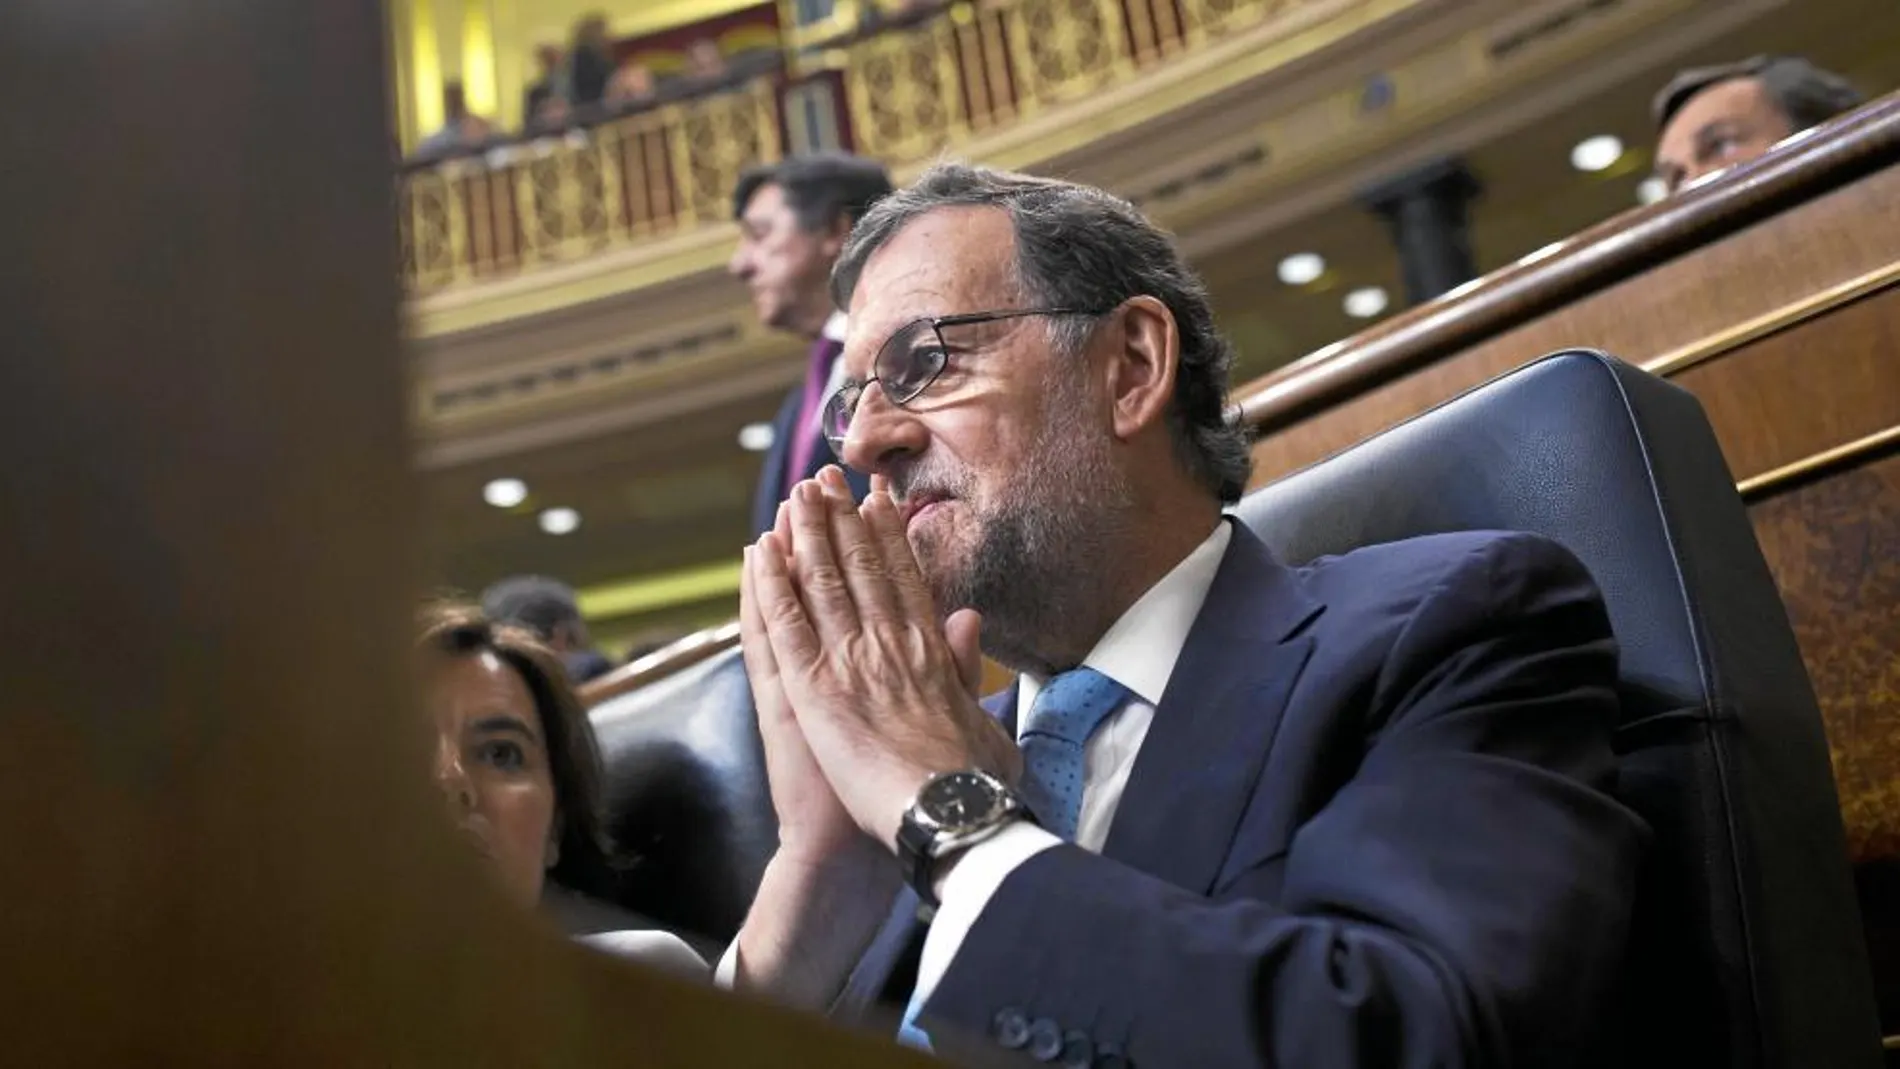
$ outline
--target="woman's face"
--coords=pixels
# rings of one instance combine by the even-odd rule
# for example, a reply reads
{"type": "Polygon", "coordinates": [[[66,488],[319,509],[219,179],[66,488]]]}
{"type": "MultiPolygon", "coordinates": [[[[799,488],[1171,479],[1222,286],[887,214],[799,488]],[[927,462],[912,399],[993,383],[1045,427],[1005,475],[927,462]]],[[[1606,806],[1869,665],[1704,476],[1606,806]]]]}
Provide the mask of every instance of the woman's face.
{"type": "Polygon", "coordinates": [[[533,697],[521,675],[492,651],[445,658],[435,670],[428,695],[438,733],[436,776],[454,817],[471,842],[494,866],[507,893],[526,907],[538,903],[546,869],[557,861],[556,798],[545,741],[533,697]]]}

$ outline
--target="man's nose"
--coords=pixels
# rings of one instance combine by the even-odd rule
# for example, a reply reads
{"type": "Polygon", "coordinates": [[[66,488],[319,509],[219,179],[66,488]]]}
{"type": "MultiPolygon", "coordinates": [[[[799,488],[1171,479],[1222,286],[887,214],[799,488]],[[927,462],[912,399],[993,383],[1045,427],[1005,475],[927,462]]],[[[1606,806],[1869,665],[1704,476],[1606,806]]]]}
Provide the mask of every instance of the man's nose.
{"type": "Polygon", "coordinates": [[[849,468],[868,474],[889,474],[886,470],[895,460],[921,453],[928,443],[928,432],[922,421],[907,409],[888,402],[880,382],[868,383],[862,392],[840,450],[840,457],[849,468]]]}
{"type": "Polygon", "coordinates": [[[747,279],[751,271],[751,258],[747,250],[742,246],[733,253],[726,266],[729,274],[743,281],[747,279]]]}

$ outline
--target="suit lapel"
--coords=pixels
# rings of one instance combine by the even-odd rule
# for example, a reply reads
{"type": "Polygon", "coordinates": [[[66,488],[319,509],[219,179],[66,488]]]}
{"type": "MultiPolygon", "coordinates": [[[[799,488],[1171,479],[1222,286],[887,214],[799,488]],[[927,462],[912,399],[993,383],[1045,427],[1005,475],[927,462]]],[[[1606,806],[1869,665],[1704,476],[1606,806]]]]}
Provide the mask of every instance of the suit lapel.
{"type": "Polygon", "coordinates": [[[1231,542],[1189,635],[1138,755],[1102,853],[1197,894],[1210,892],[1272,745],[1294,684],[1313,648],[1303,626],[1323,610],[1245,526],[1235,523],[1231,542]]]}

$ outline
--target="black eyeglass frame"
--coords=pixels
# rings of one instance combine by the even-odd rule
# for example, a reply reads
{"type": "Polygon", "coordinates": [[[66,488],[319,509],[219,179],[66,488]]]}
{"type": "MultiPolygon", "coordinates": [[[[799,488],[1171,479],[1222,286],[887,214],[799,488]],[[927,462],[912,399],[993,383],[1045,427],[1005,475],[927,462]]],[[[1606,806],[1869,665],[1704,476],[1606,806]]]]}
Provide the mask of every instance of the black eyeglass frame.
{"type": "Polygon", "coordinates": [[[924,316],[906,322],[891,333],[880,347],[872,365],[874,374],[862,382],[846,382],[833,392],[820,409],[820,428],[834,454],[841,459],[843,444],[862,393],[874,382],[883,386],[886,399],[898,407],[906,407],[938,379],[949,363],[949,347],[941,332],[946,328],[1040,316],[1101,316],[1113,311],[1072,308],[1034,308],[998,310],[938,316],[924,316]],[[934,365],[915,387],[901,392],[890,389],[890,377],[880,371],[892,344],[899,339],[908,337],[920,324],[928,324],[937,342],[934,365]],[[843,428],[835,434],[833,428],[843,428]]]}

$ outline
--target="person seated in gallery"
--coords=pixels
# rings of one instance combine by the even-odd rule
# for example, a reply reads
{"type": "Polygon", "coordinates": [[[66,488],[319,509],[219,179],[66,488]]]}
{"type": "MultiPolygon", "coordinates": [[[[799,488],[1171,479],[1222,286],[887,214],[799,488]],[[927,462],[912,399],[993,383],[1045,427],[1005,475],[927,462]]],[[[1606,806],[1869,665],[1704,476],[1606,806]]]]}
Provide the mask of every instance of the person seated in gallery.
{"type": "Polygon", "coordinates": [[[652,106],[659,98],[657,82],[650,68],[636,60],[627,60],[618,67],[609,83],[604,103],[611,114],[625,114],[652,106]]]}
{"type": "MultiPolygon", "coordinates": [[[[602,824],[600,756],[591,725],[557,657],[525,630],[492,624],[476,607],[450,604],[425,609],[420,629],[425,704],[437,733],[435,775],[456,825],[470,846],[486,859],[505,894],[524,909],[538,908],[551,881],[582,886],[619,866],[602,824]]],[[[705,977],[706,963],[677,936],[658,930],[616,930],[577,937],[586,945],[683,975],[705,977]]]]}

